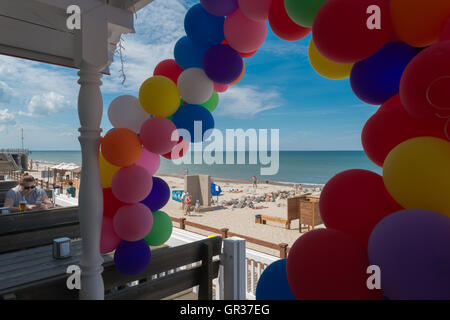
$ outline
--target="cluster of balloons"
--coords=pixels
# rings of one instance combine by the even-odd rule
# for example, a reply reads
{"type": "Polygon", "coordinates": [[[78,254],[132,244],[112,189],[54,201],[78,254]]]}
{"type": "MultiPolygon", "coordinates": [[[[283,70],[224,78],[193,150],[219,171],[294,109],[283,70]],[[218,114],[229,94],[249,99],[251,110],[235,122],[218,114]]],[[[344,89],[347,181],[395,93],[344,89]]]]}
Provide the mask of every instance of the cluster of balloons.
{"type": "MultiPolygon", "coordinates": [[[[150,246],[158,246],[163,244],[170,238],[172,231],[172,223],[170,217],[160,209],[164,207],[170,198],[170,188],[164,180],[153,176],[160,167],[160,155],[166,155],[178,142],[178,136],[172,141],[172,134],[176,129],[172,122],[165,118],[152,117],[142,105],[137,98],[129,95],[124,95],[116,98],[111,103],[108,110],[108,117],[114,128],[105,135],[101,142],[99,157],[99,164],[101,180],[103,189],[104,207],[100,246],[101,253],[108,253],[114,251],[114,260],[116,268],[123,274],[137,274],[141,272],[148,266],[151,256],[150,246]]],[[[161,103],[170,103],[170,97],[164,96],[155,98],[161,103]]],[[[145,94],[151,95],[151,92],[143,90],[145,94]]]]}
{"type": "Polygon", "coordinates": [[[382,176],[370,171],[357,169],[344,171],[335,176],[325,185],[320,198],[320,213],[326,228],[312,231],[298,238],[292,247],[286,260],[279,260],[265,270],[258,284],[256,299],[383,299],[450,299],[450,147],[450,2],[438,0],[292,0],[284,0],[285,9],[292,21],[305,28],[312,27],[312,38],[309,49],[309,58],[314,69],[323,76],[332,79],[350,78],[351,87],[356,96],[368,104],[381,105],[377,112],[367,121],[362,132],[362,142],[365,153],[375,164],[383,168],[382,176]],[[380,272],[381,288],[370,289],[367,283],[371,273],[367,272],[369,265],[378,265],[380,272]]]}

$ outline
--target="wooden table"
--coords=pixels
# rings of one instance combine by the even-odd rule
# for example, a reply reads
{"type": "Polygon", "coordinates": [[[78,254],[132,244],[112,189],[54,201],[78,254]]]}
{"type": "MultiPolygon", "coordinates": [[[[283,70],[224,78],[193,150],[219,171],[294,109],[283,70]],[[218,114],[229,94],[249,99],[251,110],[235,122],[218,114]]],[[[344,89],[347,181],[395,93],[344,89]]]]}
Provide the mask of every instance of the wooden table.
{"type": "MultiPolygon", "coordinates": [[[[45,246],[2,254],[0,254],[0,296],[36,286],[45,284],[57,280],[66,279],[71,275],[65,272],[70,265],[79,265],[81,257],[81,240],[75,240],[71,242],[71,257],[64,259],[54,259],[52,252],[52,245],[45,246]]],[[[107,254],[102,256],[106,263],[113,261],[113,255],[107,254]]]]}

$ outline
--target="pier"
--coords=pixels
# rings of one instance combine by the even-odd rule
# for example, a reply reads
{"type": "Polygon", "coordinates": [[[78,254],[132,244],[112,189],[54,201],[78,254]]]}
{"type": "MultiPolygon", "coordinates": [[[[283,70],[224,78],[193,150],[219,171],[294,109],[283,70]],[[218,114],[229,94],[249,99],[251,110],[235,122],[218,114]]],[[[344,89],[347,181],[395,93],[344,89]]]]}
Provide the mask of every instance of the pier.
{"type": "Polygon", "coordinates": [[[30,153],[29,149],[24,149],[18,148],[20,149],[0,149],[0,172],[16,171],[24,171],[28,170],[28,157],[30,153]]]}

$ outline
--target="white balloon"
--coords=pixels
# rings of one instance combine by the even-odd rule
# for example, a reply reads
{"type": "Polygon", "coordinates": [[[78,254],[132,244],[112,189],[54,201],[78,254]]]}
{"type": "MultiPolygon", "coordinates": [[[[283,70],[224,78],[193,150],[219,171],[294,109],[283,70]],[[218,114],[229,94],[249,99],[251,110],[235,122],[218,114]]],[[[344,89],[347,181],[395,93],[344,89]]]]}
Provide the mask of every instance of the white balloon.
{"type": "Polygon", "coordinates": [[[127,128],[139,134],[139,132],[143,123],[151,117],[141,106],[138,99],[136,97],[129,95],[123,95],[116,98],[110,103],[108,111],[108,117],[112,125],[116,128],[127,128]]]}
{"type": "Polygon", "coordinates": [[[185,102],[192,104],[201,104],[209,100],[213,92],[214,87],[214,83],[208,78],[203,69],[197,68],[190,68],[183,71],[179,77],[177,83],[180,94],[185,102]]]}

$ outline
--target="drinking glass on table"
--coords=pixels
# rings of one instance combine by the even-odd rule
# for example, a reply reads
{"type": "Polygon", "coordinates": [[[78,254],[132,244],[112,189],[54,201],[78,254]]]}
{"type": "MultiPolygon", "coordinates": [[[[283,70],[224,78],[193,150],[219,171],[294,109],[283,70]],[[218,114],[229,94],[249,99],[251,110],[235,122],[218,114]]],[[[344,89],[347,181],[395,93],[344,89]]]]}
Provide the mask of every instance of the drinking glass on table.
{"type": "Polygon", "coordinates": [[[27,203],[28,202],[23,200],[19,202],[19,210],[22,211],[20,212],[25,211],[27,203]]]}

